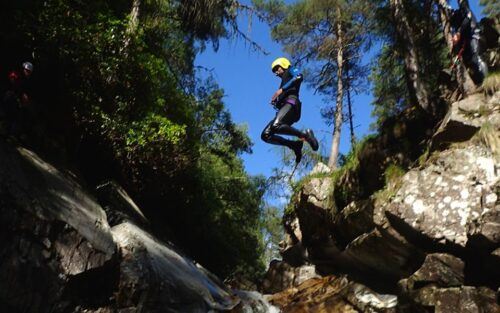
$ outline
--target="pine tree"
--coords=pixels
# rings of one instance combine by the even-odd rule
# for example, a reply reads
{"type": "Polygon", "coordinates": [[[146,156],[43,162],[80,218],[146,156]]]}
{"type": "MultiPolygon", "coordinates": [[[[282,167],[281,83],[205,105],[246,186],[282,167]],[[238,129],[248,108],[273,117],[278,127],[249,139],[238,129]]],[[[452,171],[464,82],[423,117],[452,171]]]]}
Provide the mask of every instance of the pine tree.
{"type": "Polygon", "coordinates": [[[428,88],[425,83],[422,77],[420,64],[419,51],[416,45],[416,41],[414,33],[414,28],[411,26],[403,0],[389,0],[390,6],[392,11],[393,21],[397,32],[398,44],[402,46],[404,58],[407,84],[411,100],[416,104],[422,107],[426,111],[430,111],[430,100],[428,88]]]}
{"type": "Polygon", "coordinates": [[[500,22],[500,2],[497,0],[480,0],[480,5],[484,6],[483,11],[483,13],[487,16],[491,18],[496,19],[497,23],[500,22]]]}
{"type": "Polygon", "coordinates": [[[327,96],[334,101],[333,109],[325,111],[333,113],[330,123],[333,124],[332,141],[328,164],[333,169],[337,167],[337,163],[343,120],[343,101],[345,97],[346,87],[350,88],[356,84],[352,81],[346,84],[346,80],[362,80],[364,75],[352,75],[361,60],[361,51],[365,48],[367,29],[367,16],[371,11],[370,1],[352,0],[303,0],[288,6],[281,2],[272,1],[268,3],[267,10],[274,18],[272,23],[273,27],[272,33],[275,40],[283,44],[284,48],[298,64],[306,65],[307,74],[305,78],[317,91],[327,96]],[[351,66],[351,76],[347,74],[345,67],[348,61],[351,66]]]}
{"type": "Polygon", "coordinates": [[[427,111],[433,115],[439,111],[436,102],[440,95],[439,84],[441,70],[448,68],[451,60],[444,38],[445,33],[441,27],[442,21],[438,8],[437,1],[428,0],[424,1],[406,0],[398,2],[377,1],[376,27],[375,30],[376,37],[382,46],[379,53],[375,58],[376,62],[370,77],[373,86],[374,102],[375,107],[372,114],[377,117],[377,124],[381,125],[387,118],[398,114],[407,108],[418,107],[424,109],[420,102],[419,98],[428,103],[427,111]],[[396,15],[395,8],[396,4],[400,11],[396,15]],[[420,85],[422,92],[417,93],[420,85]],[[402,21],[396,23],[397,18],[402,21]]]}

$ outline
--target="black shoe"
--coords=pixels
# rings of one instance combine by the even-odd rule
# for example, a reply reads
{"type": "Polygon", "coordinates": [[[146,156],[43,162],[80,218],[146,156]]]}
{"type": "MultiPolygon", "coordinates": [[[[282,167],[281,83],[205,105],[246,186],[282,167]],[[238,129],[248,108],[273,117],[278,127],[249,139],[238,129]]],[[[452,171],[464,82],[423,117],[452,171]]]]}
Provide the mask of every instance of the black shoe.
{"type": "Polygon", "coordinates": [[[290,148],[294,151],[296,159],[295,157],[295,160],[296,164],[297,164],[301,161],[302,155],[303,141],[302,141],[298,140],[300,141],[295,141],[292,147],[290,148]]]}
{"type": "Polygon", "coordinates": [[[306,136],[307,134],[306,140],[313,150],[316,151],[318,150],[319,146],[318,142],[314,135],[313,131],[310,129],[306,129],[305,134],[306,132],[306,136]]]}

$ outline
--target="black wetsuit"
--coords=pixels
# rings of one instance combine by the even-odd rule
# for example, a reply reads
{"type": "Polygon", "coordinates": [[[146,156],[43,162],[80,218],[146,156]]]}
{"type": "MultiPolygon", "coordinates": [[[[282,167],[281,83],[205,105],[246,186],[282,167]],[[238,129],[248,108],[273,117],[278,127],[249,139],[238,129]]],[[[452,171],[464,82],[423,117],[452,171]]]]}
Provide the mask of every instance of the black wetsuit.
{"type": "Polygon", "coordinates": [[[275,102],[275,106],[278,110],[276,115],[267,125],[264,129],[261,135],[261,139],[267,143],[286,146],[292,149],[296,143],[296,141],[289,140],[277,135],[278,134],[295,136],[301,138],[306,138],[306,135],[300,131],[290,126],[299,120],[301,115],[301,103],[299,99],[299,92],[301,83],[303,79],[302,75],[298,69],[290,67],[283,73],[280,88],[284,91],[275,102]]]}
{"type": "Polygon", "coordinates": [[[481,84],[488,72],[487,66],[480,56],[480,48],[479,44],[480,34],[480,29],[476,19],[469,7],[463,1],[457,10],[454,10],[451,19],[451,25],[455,32],[460,34],[460,41],[455,45],[456,53],[463,48],[462,58],[465,64],[473,70],[472,78],[476,84],[481,84]]]}

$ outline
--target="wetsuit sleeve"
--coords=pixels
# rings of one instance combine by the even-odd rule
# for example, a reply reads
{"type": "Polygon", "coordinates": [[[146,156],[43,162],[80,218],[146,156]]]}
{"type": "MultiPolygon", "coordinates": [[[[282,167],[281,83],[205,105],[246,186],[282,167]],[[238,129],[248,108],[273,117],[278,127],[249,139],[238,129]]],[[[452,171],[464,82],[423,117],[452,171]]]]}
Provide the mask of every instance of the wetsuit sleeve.
{"type": "Polygon", "coordinates": [[[468,27],[470,27],[471,19],[471,14],[469,10],[466,7],[462,6],[459,9],[460,15],[462,19],[461,23],[456,31],[463,35],[468,27]]]}
{"type": "Polygon", "coordinates": [[[299,83],[303,80],[303,76],[300,70],[296,68],[292,68],[291,71],[291,73],[293,77],[285,84],[280,88],[284,91],[285,91],[291,87],[295,83],[299,83]]]}

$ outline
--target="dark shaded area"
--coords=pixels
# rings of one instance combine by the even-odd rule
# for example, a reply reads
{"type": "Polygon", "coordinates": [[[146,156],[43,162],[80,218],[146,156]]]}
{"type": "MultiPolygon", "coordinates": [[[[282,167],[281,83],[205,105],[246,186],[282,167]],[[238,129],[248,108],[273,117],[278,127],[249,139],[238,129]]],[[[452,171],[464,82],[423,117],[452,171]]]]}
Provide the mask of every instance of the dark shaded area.
{"type": "Polygon", "coordinates": [[[443,243],[434,240],[417,231],[400,218],[386,211],[386,215],[392,226],[411,243],[429,253],[447,253],[458,257],[465,262],[464,276],[465,280],[465,285],[476,286],[487,286],[495,290],[500,287],[500,257],[492,254],[493,249],[479,249],[473,240],[469,240],[465,248],[457,244],[447,241],[443,243]]]}
{"type": "Polygon", "coordinates": [[[80,274],[70,276],[66,284],[63,292],[61,296],[61,300],[70,302],[74,306],[79,306],[86,309],[96,309],[104,307],[112,307],[115,303],[115,293],[118,289],[118,285],[120,280],[120,268],[119,259],[116,257],[109,261],[102,266],[97,268],[88,270],[80,274]]]}
{"type": "Polygon", "coordinates": [[[366,140],[357,155],[359,166],[348,172],[335,183],[334,190],[334,199],[338,208],[343,208],[353,201],[367,199],[375,192],[385,187],[385,180],[384,173],[389,165],[396,165],[405,169],[409,168],[423,153],[442,115],[431,115],[416,108],[410,108],[394,116],[387,118],[380,127],[379,134],[366,140]]]}
{"type": "Polygon", "coordinates": [[[443,243],[432,239],[419,232],[405,221],[399,217],[389,212],[385,212],[387,218],[391,224],[391,226],[395,229],[409,242],[422,249],[431,253],[443,252],[462,257],[465,255],[466,251],[463,247],[459,245],[452,242],[447,241],[443,243]]]}

